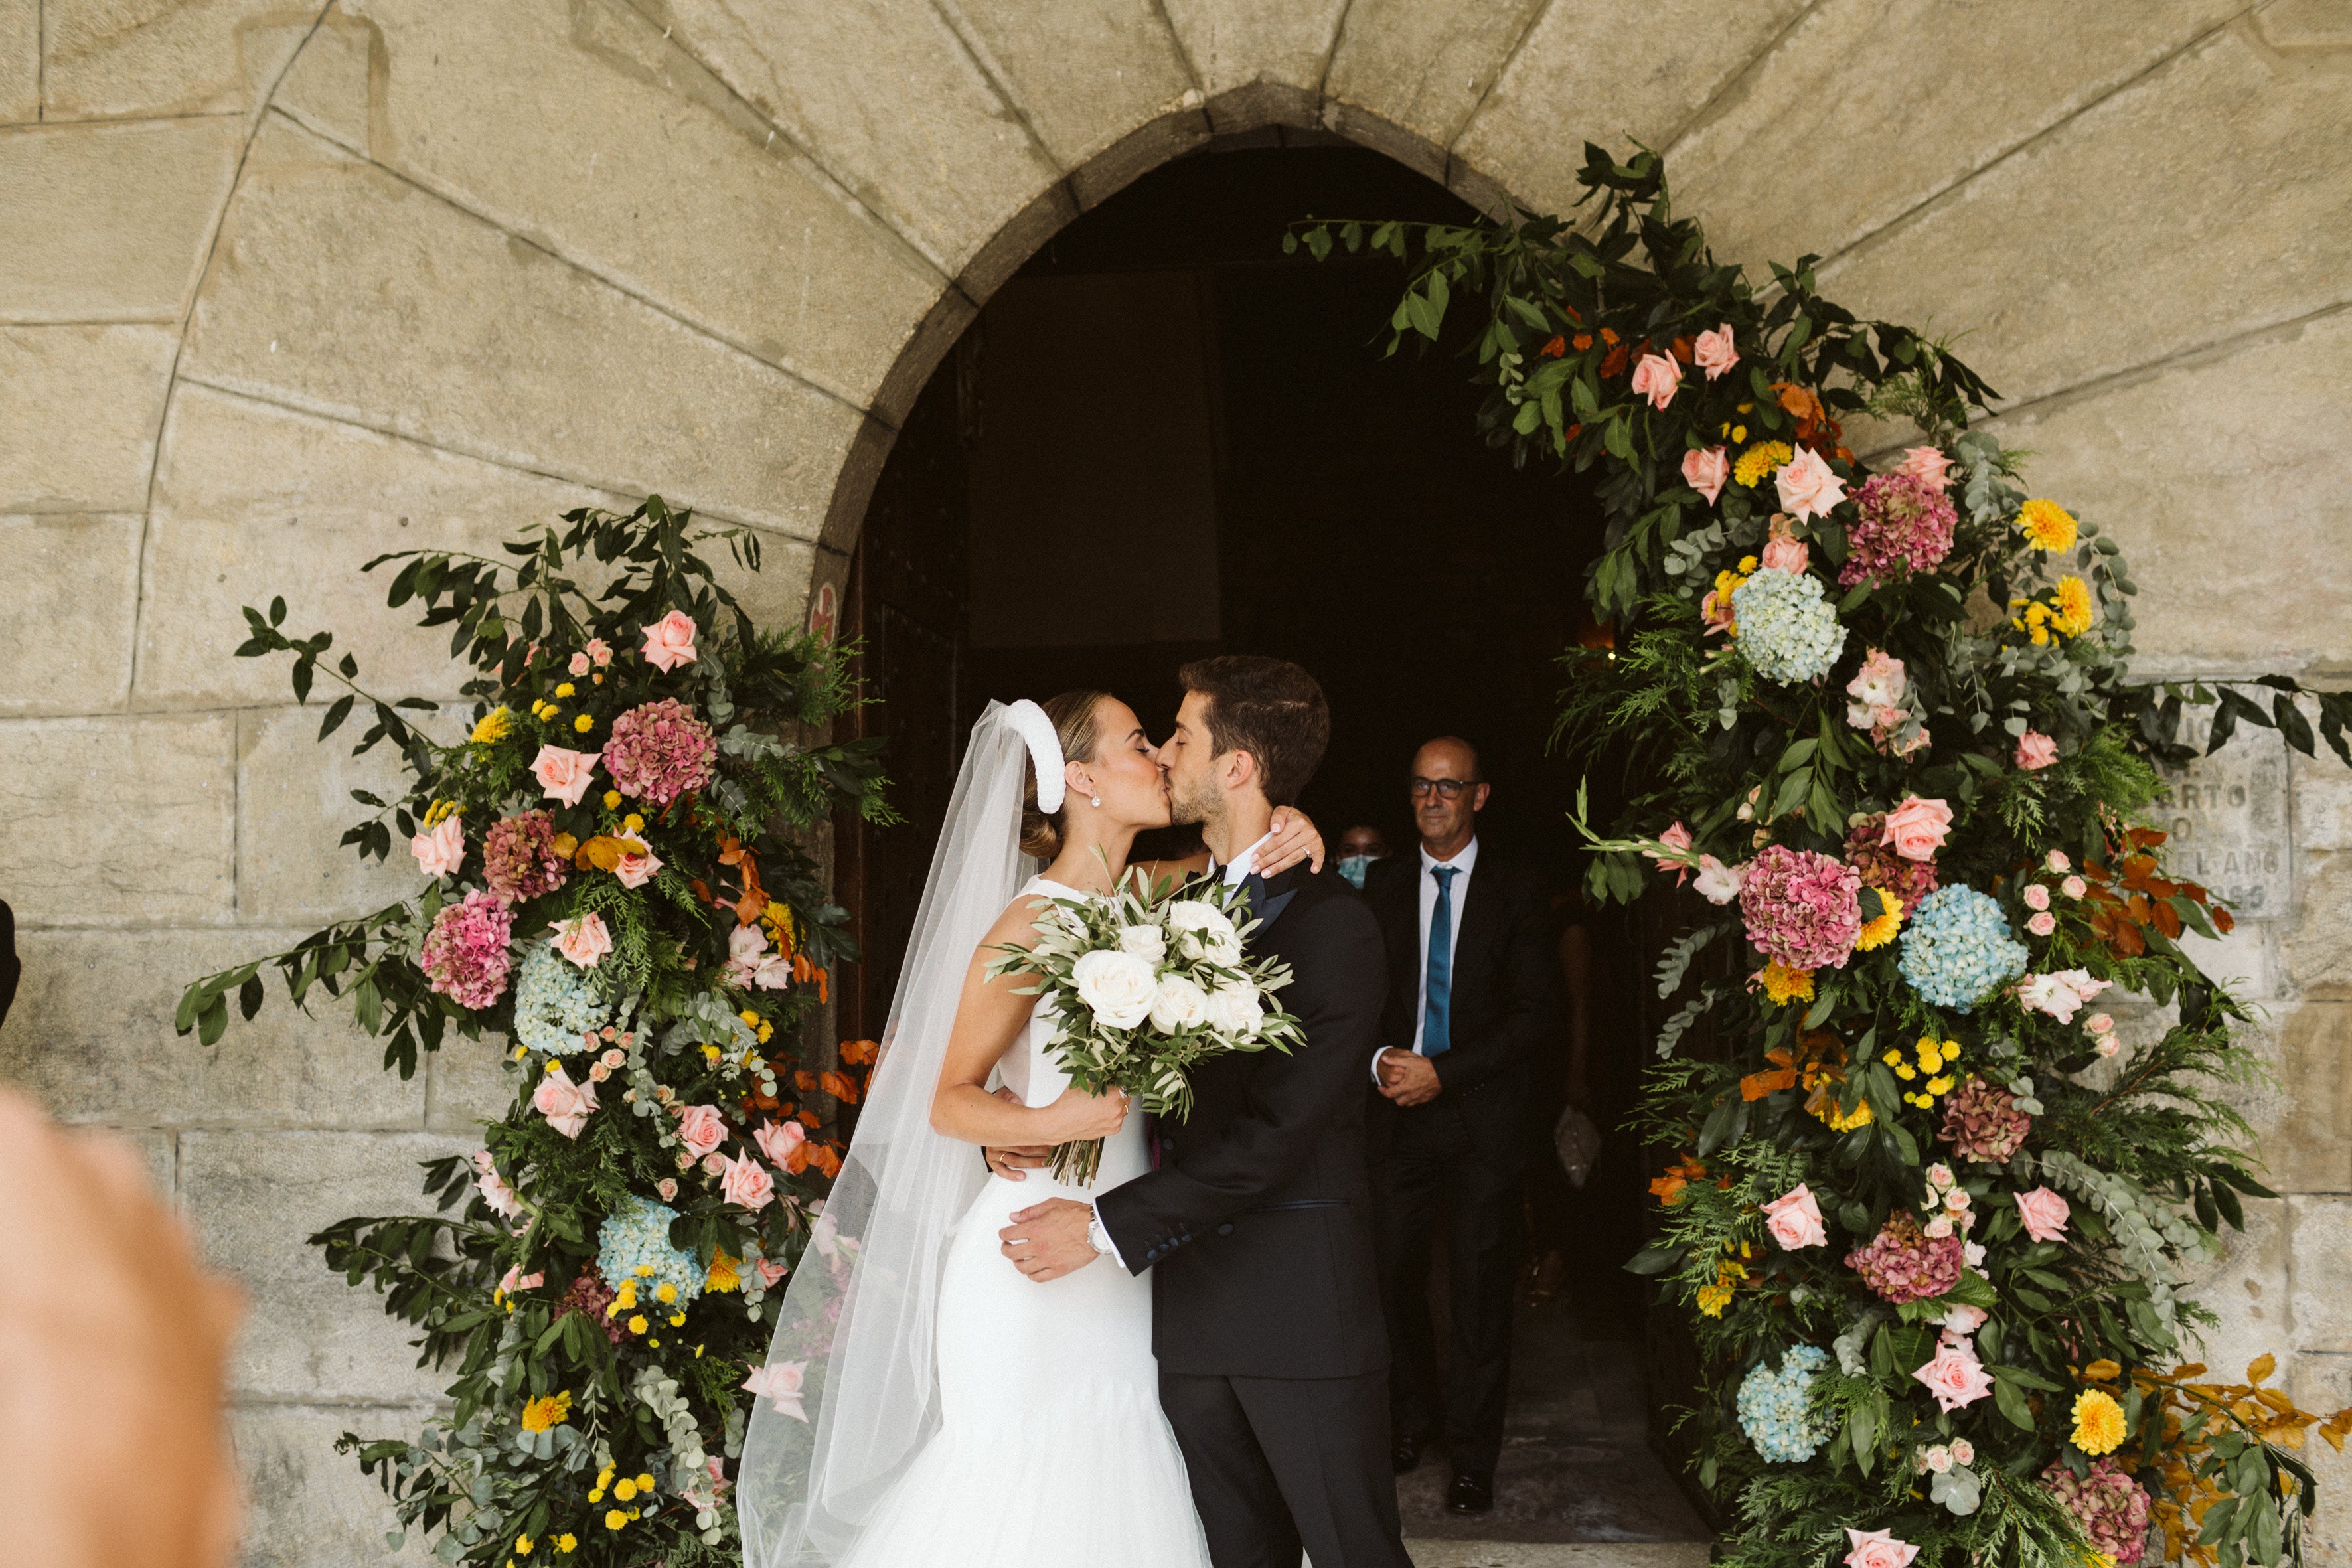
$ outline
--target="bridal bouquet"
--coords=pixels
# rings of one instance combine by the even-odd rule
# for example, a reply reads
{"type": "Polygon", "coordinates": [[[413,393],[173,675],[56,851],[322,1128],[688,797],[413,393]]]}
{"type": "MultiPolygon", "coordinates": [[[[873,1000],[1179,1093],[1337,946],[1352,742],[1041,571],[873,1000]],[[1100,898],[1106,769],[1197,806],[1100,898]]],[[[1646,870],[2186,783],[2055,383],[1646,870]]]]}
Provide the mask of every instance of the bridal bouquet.
{"type": "MultiPolygon", "coordinates": [[[[1158,1114],[1189,1112],[1192,1098],[1189,1074],[1197,1062],[1231,1050],[1290,1049],[1303,1038],[1297,1019],[1273,1006],[1271,997],[1292,979],[1288,966],[1245,955],[1245,939],[1257,923],[1241,908],[1239,888],[1171,883],[1145,891],[1129,884],[1109,899],[1041,899],[1034,949],[1004,944],[987,974],[1034,974],[1035,984],[1023,988],[1058,1026],[1050,1047],[1075,1087],[1096,1095],[1113,1086],[1129,1093],[1138,1109],[1158,1114]]],[[[1052,1167],[1058,1180],[1090,1184],[1100,1164],[1100,1139],[1057,1146],[1052,1167]]]]}

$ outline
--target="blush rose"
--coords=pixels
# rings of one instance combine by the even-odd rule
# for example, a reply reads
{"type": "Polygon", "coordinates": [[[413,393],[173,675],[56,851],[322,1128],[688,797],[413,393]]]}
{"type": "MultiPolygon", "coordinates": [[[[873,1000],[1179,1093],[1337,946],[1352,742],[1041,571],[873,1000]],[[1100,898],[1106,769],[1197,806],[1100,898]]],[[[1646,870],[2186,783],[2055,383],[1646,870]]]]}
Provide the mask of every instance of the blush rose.
{"type": "Polygon", "coordinates": [[[1930,862],[1948,834],[1953,812],[1944,800],[1909,796],[1887,814],[1881,843],[1893,847],[1901,858],[1919,862],[1930,862]]]}
{"type": "Polygon", "coordinates": [[[1785,1251],[1826,1244],[1826,1232],[1817,1201],[1806,1184],[1800,1184],[1781,1197],[1762,1205],[1769,1233],[1785,1251]]]}
{"type": "Polygon", "coordinates": [[[565,806],[576,805],[590,786],[598,757],[596,753],[582,752],[548,744],[542,746],[531,763],[531,771],[548,797],[561,801],[565,806]]]}
{"type": "Polygon", "coordinates": [[[695,622],[681,611],[673,609],[654,625],[643,627],[646,640],[642,654],[646,660],[667,674],[681,664],[694,662],[698,657],[694,640],[698,630],[695,622]]]}
{"type": "Polygon", "coordinates": [[[2071,1212],[2069,1203],[2061,1195],[2043,1185],[2016,1195],[2016,1202],[2021,1222],[2029,1237],[2036,1242],[2050,1242],[2063,1239],[2071,1212]]]}
{"type": "Polygon", "coordinates": [[[1682,462],[1682,473],[1685,483],[1702,494],[1711,505],[1716,502],[1730,474],[1730,466],[1725,447],[1718,446],[1685,451],[1682,462]]]}

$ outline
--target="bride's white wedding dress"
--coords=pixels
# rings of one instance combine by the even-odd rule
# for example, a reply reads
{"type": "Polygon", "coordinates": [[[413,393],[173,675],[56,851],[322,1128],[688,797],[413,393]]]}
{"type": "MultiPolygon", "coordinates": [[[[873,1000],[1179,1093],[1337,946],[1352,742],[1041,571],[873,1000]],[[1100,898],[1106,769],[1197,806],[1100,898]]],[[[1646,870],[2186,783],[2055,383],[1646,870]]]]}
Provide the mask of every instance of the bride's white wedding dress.
{"type": "MultiPolygon", "coordinates": [[[[1146,1171],[1143,1117],[1135,1113],[1106,1143],[1094,1189],[1068,1186],[1036,1170],[1017,1183],[992,1174],[955,1226],[940,1288],[936,1351],[941,1424],[877,1510],[840,1568],[1207,1568],[1208,1555],[1180,1449],[1160,1404],[1151,1338],[1151,1285],[1107,1257],[1048,1284],[1031,1282],[1002,1253],[999,1233],[1015,1211],[1057,1196],[1083,1202],[1146,1171]]],[[[1033,1107],[1051,1102],[1069,1083],[1047,1050],[1051,1023],[1034,1018],[1000,1066],[1003,1081],[1033,1107]]],[[[1034,877],[1020,897],[1083,897],[1073,889],[1034,877]]]]}

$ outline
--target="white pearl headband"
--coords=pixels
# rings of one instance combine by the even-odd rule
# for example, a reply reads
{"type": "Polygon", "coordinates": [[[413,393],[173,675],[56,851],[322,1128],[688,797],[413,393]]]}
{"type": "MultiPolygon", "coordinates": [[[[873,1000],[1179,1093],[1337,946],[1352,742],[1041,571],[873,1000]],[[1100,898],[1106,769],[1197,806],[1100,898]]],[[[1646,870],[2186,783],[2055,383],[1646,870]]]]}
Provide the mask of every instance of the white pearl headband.
{"type": "Polygon", "coordinates": [[[1050,815],[1062,807],[1066,794],[1065,760],[1054,723],[1037,704],[1024,698],[1007,705],[1003,717],[1025,742],[1035,768],[1037,805],[1040,811],[1050,815]]]}

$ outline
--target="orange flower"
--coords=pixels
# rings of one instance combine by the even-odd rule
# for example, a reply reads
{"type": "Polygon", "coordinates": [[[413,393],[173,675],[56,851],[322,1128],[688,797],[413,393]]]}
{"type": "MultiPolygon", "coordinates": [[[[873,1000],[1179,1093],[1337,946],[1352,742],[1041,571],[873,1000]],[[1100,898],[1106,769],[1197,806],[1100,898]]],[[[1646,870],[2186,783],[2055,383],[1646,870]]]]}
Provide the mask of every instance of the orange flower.
{"type": "Polygon", "coordinates": [[[810,1162],[817,1166],[828,1179],[837,1177],[841,1168],[841,1160],[835,1145],[829,1142],[820,1145],[803,1145],[811,1150],[810,1162]]]}
{"type": "Polygon", "coordinates": [[[1591,333],[1578,333],[1573,340],[1572,346],[1580,352],[1589,349],[1591,345],[1593,340],[1591,333]]]}
{"type": "Polygon", "coordinates": [[[1631,351],[1627,345],[1620,343],[1610,352],[1601,363],[1600,374],[1604,377],[1612,377],[1624,372],[1631,356],[1631,351]]]}
{"type": "Polygon", "coordinates": [[[1706,1174],[1705,1166],[1694,1157],[1685,1156],[1683,1160],[1650,1183],[1649,1190],[1663,1205],[1670,1206],[1678,1202],[1684,1189],[1691,1180],[1703,1178],[1706,1174]]]}
{"type": "Polygon", "coordinates": [[[820,1084],[825,1091],[845,1103],[856,1103],[859,1098],[857,1084],[848,1075],[839,1071],[828,1069],[820,1074],[820,1084]]]}
{"type": "Polygon", "coordinates": [[[1685,364],[1693,363],[1694,341],[1689,335],[1680,335],[1674,339],[1671,345],[1671,353],[1675,360],[1685,364]]]}
{"type": "Polygon", "coordinates": [[[845,1064],[855,1066],[875,1062],[878,1054],[878,1043],[871,1038],[842,1042],[838,1048],[841,1060],[845,1064]]]}
{"type": "Polygon", "coordinates": [[[1611,329],[1605,327],[1601,330],[1601,337],[1603,342],[1612,345],[1619,343],[1620,340],[1617,334],[1611,329]]]}
{"type": "Polygon", "coordinates": [[[1543,357],[1557,358],[1564,354],[1567,348],[1566,337],[1559,335],[1555,335],[1543,345],[1539,352],[1543,357]]]}

